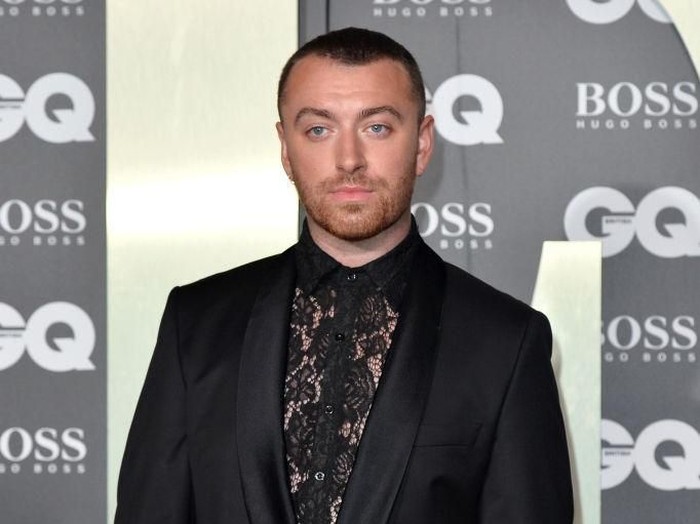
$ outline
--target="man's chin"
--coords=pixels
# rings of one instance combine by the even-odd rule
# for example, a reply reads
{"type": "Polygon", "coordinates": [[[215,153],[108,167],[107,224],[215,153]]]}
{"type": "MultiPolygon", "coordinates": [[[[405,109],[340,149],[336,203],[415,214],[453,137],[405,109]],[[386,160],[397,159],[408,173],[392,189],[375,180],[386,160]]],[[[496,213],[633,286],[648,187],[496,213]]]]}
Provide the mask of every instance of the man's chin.
{"type": "Polygon", "coordinates": [[[343,217],[331,217],[315,220],[319,226],[335,237],[347,241],[361,241],[369,239],[377,235],[388,227],[382,217],[369,216],[365,216],[358,210],[348,213],[347,210],[343,217]]]}
{"type": "MultiPolygon", "coordinates": [[[[400,216],[393,218],[384,214],[376,213],[364,213],[360,210],[348,213],[346,209],[342,216],[320,217],[313,219],[320,227],[333,236],[339,239],[347,241],[356,242],[367,240],[375,237],[381,233],[387,230],[399,220],[400,216]]],[[[364,212],[368,211],[365,207],[364,212]]]]}

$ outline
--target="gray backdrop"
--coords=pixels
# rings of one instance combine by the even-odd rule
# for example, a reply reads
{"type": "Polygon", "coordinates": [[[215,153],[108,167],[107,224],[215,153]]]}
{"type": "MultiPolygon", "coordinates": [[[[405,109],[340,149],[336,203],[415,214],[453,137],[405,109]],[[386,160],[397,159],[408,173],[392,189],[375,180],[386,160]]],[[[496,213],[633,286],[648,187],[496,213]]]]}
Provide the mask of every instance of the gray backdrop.
{"type": "Polygon", "coordinates": [[[10,523],[103,523],[106,513],[105,190],[105,9],[104,0],[0,0],[0,399],[0,521],[10,523]]]}
{"type": "Polygon", "coordinates": [[[531,299],[542,240],[602,239],[604,252],[602,341],[603,375],[602,471],[604,523],[697,523],[700,512],[700,370],[697,360],[700,279],[700,132],[698,128],[698,79],[678,34],[658,5],[653,0],[309,0],[300,2],[300,38],[302,42],[325,31],[351,25],[383,31],[406,45],[418,59],[427,82],[429,108],[436,117],[438,145],[430,171],[420,180],[413,206],[424,238],[441,256],[528,303],[531,299]]]}

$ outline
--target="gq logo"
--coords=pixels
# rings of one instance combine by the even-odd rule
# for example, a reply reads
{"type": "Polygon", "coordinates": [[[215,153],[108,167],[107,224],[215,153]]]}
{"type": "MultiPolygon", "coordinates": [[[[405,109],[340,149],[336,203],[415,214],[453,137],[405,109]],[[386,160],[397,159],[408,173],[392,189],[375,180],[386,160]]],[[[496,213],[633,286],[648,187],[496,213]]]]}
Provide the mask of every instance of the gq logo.
{"type": "Polygon", "coordinates": [[[480,76],[469,74],[461,74],[450,78],[441,84],[432,95],[426,88],[427,111],[435,116],[435,127],[441,136],[454,144],[466,146],[482,144],[503,144],[503,139],[498,133],[504,114],[503,100],[496,86],[488,80],[480,76]],[[480,110],[461,111],[456,109],[457,103],[465,97],[470,97],[479,102],[480,110]]]}
{"type": "Polygon", "coordinates": [[[60,372],[75,370],[92,370],[96,368],[90,360],[95,344],[95,328],[89,316],[79,306],[66,302],[54,302],[46,304],[35,311],[26,322],[17,310],[7,304],[0,302],[0,371],[10,368],[18,362],[25,349],[36,364],[49,371],[60,372]],[[68,337],[51,335],[50,330],[58,325],[67,326],[73,333],[68,337]],[[52,345],[48,342],[50,336],[52,345]]]}
{"type": "Polygon", "coordinates": [[[636,443],[628,431],[620,423],[603,419],[601,425],[602,452],[601,477],[602,489],[610,489],[623,483],[630,475],[635,468],[643,481],[656,489],[665,491],[692,490],[700,489],[700,436],[694,428],[686,423],[676,420],[662,420],[649,425],[639,434],[636,443]],[[659,448],[665,443],[672,443],[683,451],[671,453],[659,448]]]}
{"type": "Polygon", "coordinates": [[[72,142],[88,142],[96,140],[89,130],[95,116],[95,101],[89,88],[81,79],[66,73],[53,73],[44,76],[35,81],[25,94],[19,84],[8,76],[0,74],[0,142],[6,141],[18,133],[25,122],[35,135],[46,142],[60,144],[72,142]],[[69,99],[72,107],[48,110],[47,106],[49,101],[60,94],[69,99]]]}
{"type": "Polygon", "coordinates": [[[644,13],[651,19],[661,23],[670,23],[671,19],[665,11],[656,0],[607,0],[603,1],[589,0],[566,0],[566,2],[575,15],[587,22],[593,24],[607,24],[615,22],[626,16],[633,7],[637,3],[644,13]]]}
{"type": "Polygon", "coordinates": [[[609,187],[593,187],[585,190],[574,197],[567,207],[564,219],[565,232],[569,240],[601,240],[603,257],[609,257],[619,254],[627,248],[636,236],[641,245],[649,252],[661,258],[700,257],[700,200],[691,192],[683,188],[670,186],[656,189],[641,200],[636,209],[627,196],[619,190],[609,187]],[[662,212],[667,210],[674,211],[683,218],[674,222],[663,220],[662,212]],[[589,230],[593,222],[597,222],[596,232],[589,230]]]}

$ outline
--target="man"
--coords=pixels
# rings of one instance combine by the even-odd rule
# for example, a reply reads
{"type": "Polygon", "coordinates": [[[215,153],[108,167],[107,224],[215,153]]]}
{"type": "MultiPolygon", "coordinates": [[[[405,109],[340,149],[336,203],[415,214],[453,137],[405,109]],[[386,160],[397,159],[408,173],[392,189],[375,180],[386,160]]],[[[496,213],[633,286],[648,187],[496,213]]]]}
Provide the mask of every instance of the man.
{"type": "Polygon", "coordinates": [[[425,171],[433,149],[433,118],[425,115],[424,86],[415,60],[402,46],[382,34],[351,28],[320,36],[297,51],[282,71],[278,95],[282,165],[298,191],[308,216],[299,243],[283,253],[171,291],[154,354],[132,426],[120,476],[117,523],[421,523],[563,524],[572,522],[572,498],[566,440],[550,361],[551,337],[545,317],[443,261],[422,242],[409,212],[415,179],[425,171]]]}

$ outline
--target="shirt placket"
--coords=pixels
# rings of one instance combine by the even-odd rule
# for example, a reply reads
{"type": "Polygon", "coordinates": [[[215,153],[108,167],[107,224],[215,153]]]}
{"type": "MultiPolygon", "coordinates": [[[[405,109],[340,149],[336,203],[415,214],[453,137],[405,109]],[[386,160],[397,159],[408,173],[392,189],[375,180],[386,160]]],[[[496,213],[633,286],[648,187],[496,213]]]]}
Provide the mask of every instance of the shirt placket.
{"type": "MultiPolygon", "coordinates": [[[[335,315],[327,320],[324,330],[331,340],[322,381],[318,415],[311,461],[309,479],[311,491],[316,492],[316,499],[330,503],[336,495],[336,487],[333,476],[335,460],[339,453],[343,408],[345,401],[345,385],[347,381],[349,366],[353,353],[354,329],[360,301],[358,295],[358,277],[355,272],[338,275],[331,285],[337,290],[334,306],[335,315]]],[[[328,505],[324,503],[317,507],[313,518],[313,522],[328,522],[328,505]]]]}

